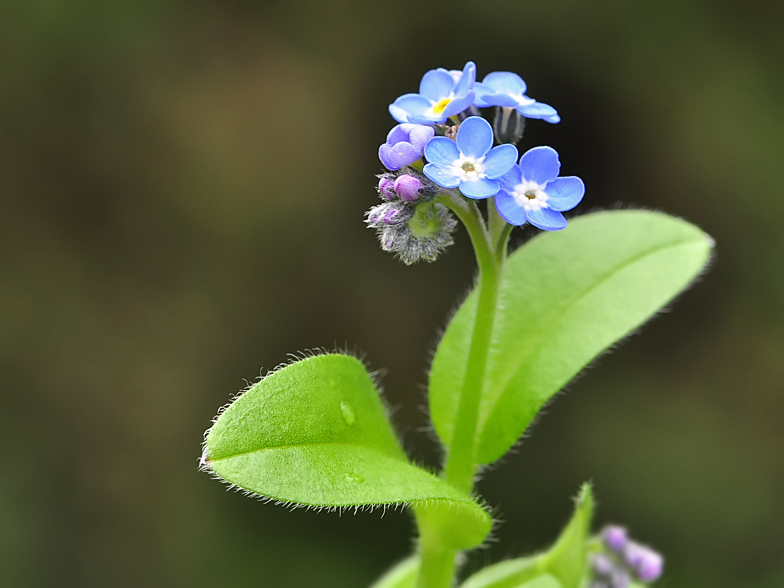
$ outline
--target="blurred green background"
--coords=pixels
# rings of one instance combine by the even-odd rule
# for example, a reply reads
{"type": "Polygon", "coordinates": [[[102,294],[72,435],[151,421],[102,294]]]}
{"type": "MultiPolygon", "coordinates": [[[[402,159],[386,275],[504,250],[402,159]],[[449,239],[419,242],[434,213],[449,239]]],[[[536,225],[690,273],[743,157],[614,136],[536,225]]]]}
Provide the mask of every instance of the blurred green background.
{"type": "MultiPolygon", "coordinates": [[[[717,239],[712,271],[651,324],[597,363],[552,404],[517,450],[485,475],[479,489],[504,519],[493,544],[473,555],[466,568],[545,547],[565,521],[579,483],[592,479],[600,501],[597,524],[615,520],[668,555],[663,587],[768,588],[784,586],[784,263],[784,176],[784,4],[777,0],[521,1],[450,2],[86,0],[5,0],[0,6],[0,363],[5,464],[0,475],[0,585],[11,587],[365,586],[410,548],[411,524],[406,513],[321,514],[260,503],[233,492],[196,470],[202,436],[215,412],[232,394],[298,349],[336,344],[363,351],[373,368],[386,368],[385,392],[410,455],[432,465],[439,461],[423,409],[428,355],[448,314],[471,284],[474,263],[466,235],[436,264],[405,267],[380,250],[361,217],[375,201],[376,148],[394,122],[385,107],[400,94],[416,91],[422,73],[434,67],[460,68],[471,58],[481,77],[494,70],[515,70],[528,82],[530,95],[559,109],[561,125],[530,121],[522,148],[548,143],[560,152],[564,173],[582,176],[588,189],[580,212],[621,205],[662,210],[691,220],[717,239]]],[[[533,233],[518,229],[512,239],[520,243],[533,233]]]]}

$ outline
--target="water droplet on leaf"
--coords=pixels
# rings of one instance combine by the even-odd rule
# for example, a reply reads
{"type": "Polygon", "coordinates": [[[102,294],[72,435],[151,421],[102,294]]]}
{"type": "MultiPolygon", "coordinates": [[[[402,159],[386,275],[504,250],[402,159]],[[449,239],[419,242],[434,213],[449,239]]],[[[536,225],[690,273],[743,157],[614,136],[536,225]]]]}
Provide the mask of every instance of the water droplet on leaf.
{"type": "Polygon", "coordinates": [[[354,425],[356,421],[355,415],[353,409],[350,404],[344,401],[341,401],[340,407],[342,415],[345,421],[349,425],[354,425]]]}
{"type": "Polygon", "coordinates": [[[365,482],[365,478],[362,476],[358,474],[350,472],[349,472],[345,474],[348,481],[355,483],[361,483],[365,482]]]}

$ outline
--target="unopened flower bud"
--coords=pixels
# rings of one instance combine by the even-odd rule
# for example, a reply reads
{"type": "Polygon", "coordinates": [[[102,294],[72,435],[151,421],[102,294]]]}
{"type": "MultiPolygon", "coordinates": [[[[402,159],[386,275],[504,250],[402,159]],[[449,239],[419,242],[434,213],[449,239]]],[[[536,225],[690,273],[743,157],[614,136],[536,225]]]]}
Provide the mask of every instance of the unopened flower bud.
{"type": "Polygon", "coordinates": [[[659,578],[663,570],[663,558],[660,554],[649,548],[629,541],[624,550],[624,558],[626,562],[635,572],[638,578],[644,582],[652,582],[659,578]]]}
{"type": "Polygon", "coordinates": [[[629,574],[624,570],[620,569],[615,569],[611,575],[610,580],[610,585],[614,588],[628,588],[631,584],[631,578],[629,574]]]}
{"type": "Polygon", "coordinates": [[[366,221],[369,226],[378,228],[399,226],[405,224],[411,219],[413,212],[410,206],[400,201],[381,204],[370,209],[366,214],[367,219],[366,221]]]}
{"type": "Polygon", "coordinates": [[[444,205],[433,203],[425,200],[410,204],[401,200],[385,203],[372,208],[367,214],[367,225],[377,230],[382,249],[396,254],[399,259],[408,265],[421,261],[432,262],[447,248],[453,243],[452,234],[456,228],[457,222],[444,205]]]}
{"type": "Polygon", "coordinates": [[[507,143],[514,144],[518,143],[523,135],[525,124],[525,118],[513,107],[500,107],[496,107],[493,127],[496,140],[499,144],[507,143]]]}
{"type": "Polygon", "coordinates": [[[403,223],[406,216],[400,209],[390,209],[385,212],[382,217],[381,222],[387,225],[391,226],[395,226],[403,223]]]}
{"type": "Polygon", "coordinates": [[[380,177],[378,185],[378,191],[382,199],[389,200],[393,200],[397,198],[395,190],[395,182],[389,175],[384,175],[380,177]]]}
{"type": "Polygon", "coordinates": [[[610,576],[615,569],[615,567],[611,559],[606,555],[602,553],[597,553],[591,559],[592,567],[595,574],[605,577],[610,576]]]}
{"type": "Polygon", "coordinates": [[[423,188],[423,184],[419,179],[414,176],[406,174],[398,177],[394,182],[394,189],[400,199],[407,202],[411,202],[419,199],[421,195],[419,191],[423,188]]]}
{"type": "Polygon", "coordinates": [[[625,528],[613,525],[606,527],[602,534],[605,545],[613,551],[620,553],[625,547],[628,541],[628,536],[625,528]]]}

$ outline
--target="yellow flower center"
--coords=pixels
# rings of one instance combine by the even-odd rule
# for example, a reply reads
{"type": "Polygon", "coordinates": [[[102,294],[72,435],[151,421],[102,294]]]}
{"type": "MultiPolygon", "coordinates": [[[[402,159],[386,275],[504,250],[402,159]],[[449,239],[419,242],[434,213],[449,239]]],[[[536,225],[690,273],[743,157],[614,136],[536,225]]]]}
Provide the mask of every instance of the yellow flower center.
{"type": "Polygon", "coordinates": [[[437,114],[442,114],[450,102],[451,102],[451,98],[443,98],[437,102],[433,107],[433,112],[437,114]]]}

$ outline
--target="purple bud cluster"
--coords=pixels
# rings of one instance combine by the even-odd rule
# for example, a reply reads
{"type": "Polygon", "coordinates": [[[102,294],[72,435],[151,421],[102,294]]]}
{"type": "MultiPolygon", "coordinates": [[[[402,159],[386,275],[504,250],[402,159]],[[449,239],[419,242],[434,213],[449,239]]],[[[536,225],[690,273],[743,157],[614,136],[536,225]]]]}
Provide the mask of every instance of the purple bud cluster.
{"type": "Polygon", "coordinates": [[[594,554],[591,561],[594,578],[589,588],[628,588],[633,579],[645,583],[653,582],[659,578],[663,571],[663,557],[651,548],[635,542],[629,539],[626,529],[619,526],[607,526],[601,535],[604,551],[594,554]]]}
{"type": "Polygon", "coordinates": [[[398,175],[390,173],[380,175],[378,186],[378,192],[382,199],[388,201],[400,200],[409,203],[420,200],[424,201],[428,200],[432,200],[437,190],[434,184],[422,175],[415,175],[416,171],[411,173],[402,173],[398,175]]]}
{"type": "Polygon", "coordinates": [[[379,177],[378,190],[382,203],[371,208],[366,214],[366,222],[369,227],[376,229],[383,250],[395,253],[405,263],[410,265],[418,261],[434,261],[440,253],[453,243],[452,236],[457,224],[446,207],[432,202],[438,188],[432,181],[417,171],[407,167],[396,172],[383,174],[379,177]]]}

